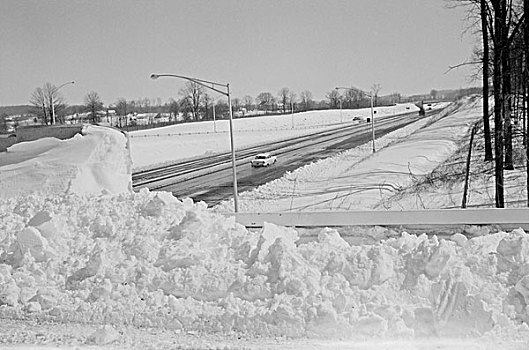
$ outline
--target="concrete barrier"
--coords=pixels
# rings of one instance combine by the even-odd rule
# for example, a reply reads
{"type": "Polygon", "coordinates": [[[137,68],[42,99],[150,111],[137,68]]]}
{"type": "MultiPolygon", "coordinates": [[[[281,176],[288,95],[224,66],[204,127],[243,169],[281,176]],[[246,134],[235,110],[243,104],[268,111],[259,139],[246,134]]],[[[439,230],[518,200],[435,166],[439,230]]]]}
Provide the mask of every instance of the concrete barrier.
{"type": "Polygon", "coordinates": [[[338,212],[296,212],[274,213],[227,213],[223,215],[235,217],[237,222],[247,227],[262,227],[264,222],[272,223],[283,226],[294,227],[332,227],[355,226],[374,226],[397,227],[415,229],[426,229],[447,228],[467,225],[486,226],[497,226],[507,229],[520,228],[529,229],[529,208],[510,208],[506,209],[486,208],[484,209],[449,209],[394,211],[360,211],[338,212]]]}
{"type": "Polygon", "coordinates": [[[62,125],[58,126],[34,126],[22,127],[18,128],[16,133],[17,137],[17,143],[20,142],[33,141],[41,138],[48,137],[52,137],[60,139],[68,139],[81,132],[83,125],[62,125]]]}
{"type": "Polygon", "coordinates": [[[16,143],[31,141],[46,137],[52,137],[60,139],[68,139],[72,137],[76,134],[81,133],[83,125],[68,125],[52,126],[40,125],[38,126],[26,126],[17,128],[16,136],[4,137],[0,137],[0,152],[5,152],[7,148],[16,143]]]}
{"type": "Polygon", "coordinates": [[[9,147],[16,143],[16,135],[0,135],[0,152],[5,152],[7,149],[9,147]]]}

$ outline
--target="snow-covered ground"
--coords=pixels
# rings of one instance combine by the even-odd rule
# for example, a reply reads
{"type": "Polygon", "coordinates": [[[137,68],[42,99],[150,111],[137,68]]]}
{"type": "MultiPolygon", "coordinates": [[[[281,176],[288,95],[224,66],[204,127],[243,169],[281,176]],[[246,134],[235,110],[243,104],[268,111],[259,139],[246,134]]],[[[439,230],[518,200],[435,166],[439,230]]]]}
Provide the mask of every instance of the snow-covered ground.
{"type": "MultiPolygon", "coordinates": [[[[474,98],[466,100],[464,105],[455,105],[441,113],[421,120],[378,139],[376,143],[377,152],[373,154],[371,143],[342,153],[338,156],[325,159],[296,170],[251,192],[244,193],[240,196],[239,205],[240,211],[252,212],[313,211],[373,210],[381,201],[413,183],[413,179],[430,173],[434,168],[447,159],[458,149],[459,143],[476,121],[481,118],[481,99],[474,98]]],[[[220,205],[217,209],[226,211],[233,206],[231,202],[220,205]]]]}
{"type": "MultiPolygon", "coordinates": [[[[130,132],[133,165],[135,169],[150,167],[158,163],[162,163],[216,153],[230,151],[229,120],[219,120],[196,123],[188,123],[154,129],[130,132]]],[[[234,119],[233,123],[234,143],[236,149],[290,138],[311,133],[320,130],[339,127],[346,124],[359,123],[351,120],[357,116],[364,119],[370,117],[371,112],[370,108],[350,110],[332,110],[312,111],[293,114],[234,119]]],[[[409,112],[418,111],[418,107],[410,103],[405,103],[387,107],[378,107],[373,110],[376,111],[375,118],[409,112]]],[[[447,103],[439,103],[428,108],[438,109],[444,107],[447,103]]]]}
{"type": "MultiPolygon", "coordinates": [[[[489,234],[483,229],[466,235],[456,234],[447,239],[380,228],[365,228],[363,234],[373,243],[347,241],[334,229],[321,229],[316,239],[299,245],[300,230],[268,224],[261,230],[250,230],[190,199],[180,200],[165,192],[130,191],[130,160],[124,149],[127,140],[121,133],[100,127],[88,126],[82,135],[66,141],[46,140],[15,145],[0,157],[11,157],[0,169],[0,348],[73,347],[171,349],[175,348],[234,349],[457,349],[526,349],[529,344],[529,236],[522,230],[489,234]]],[[[395,147],[401,148],[393,163],[407,164],[418,156],[407,158],[404,153],[415,149],[388,141],[376,156],[356,158],[376,170],[376,160],[395,147]]],[[[430,126],[429,133],[439,139],[452,140],[455,130],[442,123],[448,116],[430,126]]],[[[460,106],[458,120],[466,127],[474,115],[473,108],[460,106]]],[[[452,141],[438,142],[438,146],[453,150],[452,141]]],[[[448,155],[442,151],[440,156],[429,160],[442,161],[448,155]]],[[[131,142],[134,156],[134,136],[131,142]]],[[[387,139],[395,141],[395,134],[387,139]]]]}

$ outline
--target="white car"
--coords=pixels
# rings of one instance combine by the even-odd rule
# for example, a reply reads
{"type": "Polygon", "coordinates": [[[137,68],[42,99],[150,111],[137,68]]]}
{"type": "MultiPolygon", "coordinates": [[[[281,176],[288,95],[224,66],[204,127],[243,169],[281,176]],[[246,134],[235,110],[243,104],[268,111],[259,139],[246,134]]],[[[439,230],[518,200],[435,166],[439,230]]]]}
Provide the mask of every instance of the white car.
{"type": "Polygon", "coordinates": [[[275,163],[277,160],[276,156],[274,156],[269,153],[260,153],[262,154],[257,154],[250,162],[252,167],[266,167],[275,163]]]}

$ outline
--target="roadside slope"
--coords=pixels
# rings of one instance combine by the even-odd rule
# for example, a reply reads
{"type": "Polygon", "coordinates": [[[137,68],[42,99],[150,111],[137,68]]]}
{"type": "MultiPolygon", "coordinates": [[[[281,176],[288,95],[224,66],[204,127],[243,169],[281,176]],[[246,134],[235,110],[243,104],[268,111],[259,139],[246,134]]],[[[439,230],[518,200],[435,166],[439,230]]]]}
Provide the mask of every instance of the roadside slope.
{"type": "MultiPolygon", "coordinates": [[[[344,152],[337,156],[306,166],[286,175],[282,178],[240,195],[239,202],[240,210],[246,212],[325,211],[374,209],[381,201],[413,183],[414,179],[428,174],[457,150],[462,140],[475,122],[481,115],[481,97],[471,97],[463,100],[442,115],[426,118],[408,127],[377,140],[377,153],[371,154],[371,144],[344,152]]],[[[223,203],[216,208],[221,211],[230,207],[230,203],[223,203]]]]}

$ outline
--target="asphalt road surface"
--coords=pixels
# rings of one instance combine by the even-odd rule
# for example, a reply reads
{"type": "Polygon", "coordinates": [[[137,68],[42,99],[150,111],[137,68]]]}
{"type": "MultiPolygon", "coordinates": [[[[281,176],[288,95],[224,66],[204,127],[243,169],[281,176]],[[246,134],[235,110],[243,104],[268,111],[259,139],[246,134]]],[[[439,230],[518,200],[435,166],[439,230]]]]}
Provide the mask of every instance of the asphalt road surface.
{"type": "MultiPolygon", "coordinates": [[[[238,192],[250,190],[275,179],[282,177],[287,171],[291,171],[315,161],[332,156],[342,151],[356,147],[372,140],[371,124],[362,122],[358,124],[346,124],[332,129],[269,144],[237,150],[236,155],[236,161],[238,192]],[[277,156],[277,162],[269,167],[257,168],[251,168],[250,161],[254,155],[263,152],[270,152],[277,156]]],[[[162,167],[154,168],[133,174],[133,186],[136,191],[146,186],[152,190],[170,191],[178,198],[190,197],[195,201],[203,201],[212,206],[233,197],[233,184],[231,152],[216,155],[186,160],[162,167]]],[[[388,133],[414,122],[420,118],[417,112],[402,115],[382,117],[375,121],[376,137],[380,137],[388,133]]]]}

